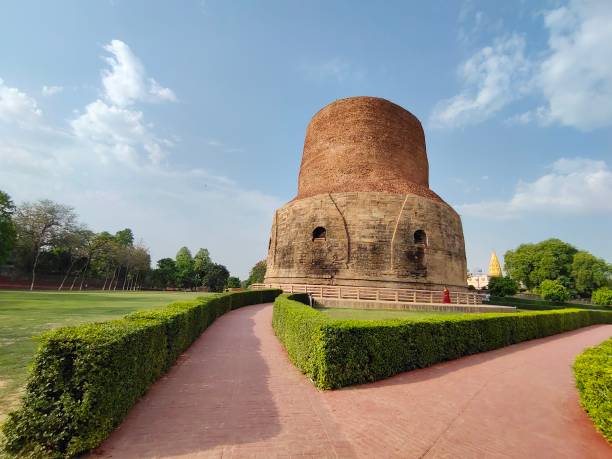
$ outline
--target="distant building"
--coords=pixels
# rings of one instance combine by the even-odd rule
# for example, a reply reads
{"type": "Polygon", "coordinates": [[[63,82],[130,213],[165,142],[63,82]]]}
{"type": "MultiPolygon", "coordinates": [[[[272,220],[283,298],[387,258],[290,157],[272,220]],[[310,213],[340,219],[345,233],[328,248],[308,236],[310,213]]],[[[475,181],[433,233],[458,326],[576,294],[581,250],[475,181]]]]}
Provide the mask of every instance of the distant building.
{"type": "Polygon", "coordinates": [[[496,254],[495,251],[492,251],[489,266],[489,270],[488,275],[491,277],[501,277],[503,276],[500,264],[496,254]]]}
{"type": "Polygon", "coordinates": [[[488,286],[489,280],[489,276],[481,272],[479,273],[468,273],[468,277],[467,282],[468,286],[472,286],[479,290],[488,286]]]}
{"type": "Polygon", "coordinates": [[[488,273],[483,273],[480,269],[473,273],[472,272],[468,273],[467,284],[479,290],[484,288],[488,288],[489,281],[493,277],[502,277],[503,275],[501,267],[495,251],[492,251],[489,266],[488,273]]]}

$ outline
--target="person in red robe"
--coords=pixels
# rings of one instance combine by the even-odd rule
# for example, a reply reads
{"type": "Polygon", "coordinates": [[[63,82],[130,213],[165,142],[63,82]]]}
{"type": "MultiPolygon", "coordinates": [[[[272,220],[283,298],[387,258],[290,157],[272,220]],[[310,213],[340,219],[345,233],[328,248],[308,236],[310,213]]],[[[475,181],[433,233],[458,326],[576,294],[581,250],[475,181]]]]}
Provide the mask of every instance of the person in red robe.
{"type": "Polygon", "coordinates": [[[443,292],[443,303],[451,303],[450,294],[449,289],[448,291],[447,287],[444,287],[443,292]]]}

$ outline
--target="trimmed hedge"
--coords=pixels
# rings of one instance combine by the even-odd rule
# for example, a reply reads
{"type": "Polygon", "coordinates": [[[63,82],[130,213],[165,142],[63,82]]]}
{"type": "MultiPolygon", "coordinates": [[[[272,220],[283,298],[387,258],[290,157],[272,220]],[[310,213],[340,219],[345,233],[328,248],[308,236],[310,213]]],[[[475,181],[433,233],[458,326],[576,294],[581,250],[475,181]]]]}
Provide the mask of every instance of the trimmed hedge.
{"type": "Polygon", "coordinates": [[[576,358],[573,368],[577,387],[579,391],[582,406],[591,418],[596,426],[608,441],[612,444],[612,339],[608,339],[599,345],[588,349],[576,358]]]}
{"type": "Polygon", "coordinates": [[[554,303],[549,301],[511,297],[492,297],[485,303],[490,304],[512,306],[522,309],[529,310],[555,310],[568,308],[577,309],[597,310],[612,311],[610,307],[589,304],[571,303],[554,303]]]}
{"type": "Polygon", "coordinates": [[[155,381],[172,366],[176,359],[216,318],[229,311],[246,305],[273,301],[280,294],[281,290],[257,290],[201,297],[188,301],[174,303],[160,309],[136,312],[118,320],[55,329],[42,335],[40,345],[34,360],[21,407],[10,415],[2,428],[5,438],[4,450],[10,454],[38,457],[72,457],[98,446],[118,425],[131,408],[155,381]]]}
{"type": "Polygon", "coordinates": [[[285,347],[292,362],[312,379],[314,384],[321,389],[330,389],[382,379],[404,371],[426,367],[438,362],[454,359],[467,355],[499,348],[519,342],[551,335],[599,323],[612,323],[612,313],[600,311],[570,310],[539,312],[468,314],[417,321],[403,320],[366,321],[348,320],[334,320],[296,300],[303,299],[294,295],[280,295],[274,303],[273,327],[278,337],[285,347]]]}

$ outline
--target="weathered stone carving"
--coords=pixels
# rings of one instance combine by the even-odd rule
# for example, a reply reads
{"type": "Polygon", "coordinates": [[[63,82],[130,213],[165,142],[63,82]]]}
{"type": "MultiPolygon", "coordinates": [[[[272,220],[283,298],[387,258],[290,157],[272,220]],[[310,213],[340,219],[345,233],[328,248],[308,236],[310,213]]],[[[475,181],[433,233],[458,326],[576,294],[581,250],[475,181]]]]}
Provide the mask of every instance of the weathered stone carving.
{"type": "Polygon", "coordinates": [[[383,99],[370,97],[354,97],[333,102],[317,113],[308,126],[300,170],[297,197],[275,213],[271,234],[267,264],[266,283],[303,283],[382,287],[435,288],[446,285],[456,290],[465,288],[467,274],[463,232],[459,215],[429,188],[429,169],[422,126],[416,117],[397,105],[383,99]],[[314,230],[323,237],[313,237],[314,230]]]}

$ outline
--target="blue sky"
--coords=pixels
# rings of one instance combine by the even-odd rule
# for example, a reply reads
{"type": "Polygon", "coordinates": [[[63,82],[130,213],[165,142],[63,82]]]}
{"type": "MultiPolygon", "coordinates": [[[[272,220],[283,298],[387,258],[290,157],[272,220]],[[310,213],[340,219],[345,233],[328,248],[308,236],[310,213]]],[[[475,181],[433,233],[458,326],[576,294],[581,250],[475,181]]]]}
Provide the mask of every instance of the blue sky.
{"type": "Polygon", "coordinates": [[[501,254],[519,244],[557,236],[612,262],[612,1],[542,1],[321,2],[113,1],[7,2],[3,5],[0,50],[0,185],[18,202],[46,198],[72,205],[91,229],[115,231],[128,225],[150,249],[154,259],[174,255],[180,246],[209,248],[214,259],[242,278],[256,261],[265,257],[273,210],[294,197],[306,125],[314,113],[334,99],[358,95],[380,96],[398,103],[420,118],[426,131],[431,187],[462,214],[469,268],[486,267],[491,249],[501,254]]]}

